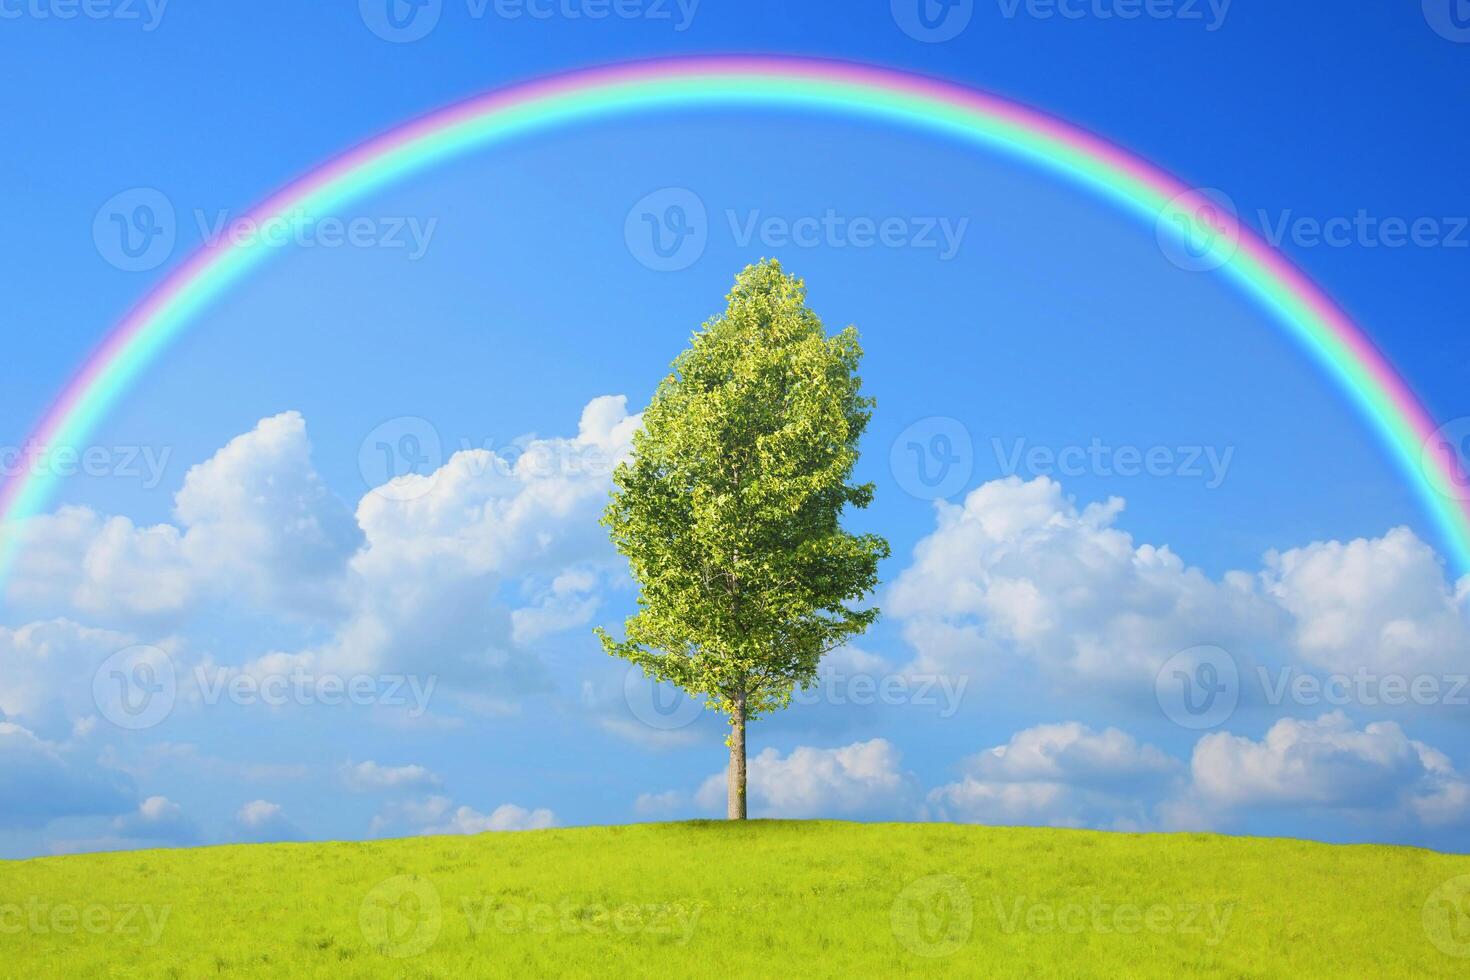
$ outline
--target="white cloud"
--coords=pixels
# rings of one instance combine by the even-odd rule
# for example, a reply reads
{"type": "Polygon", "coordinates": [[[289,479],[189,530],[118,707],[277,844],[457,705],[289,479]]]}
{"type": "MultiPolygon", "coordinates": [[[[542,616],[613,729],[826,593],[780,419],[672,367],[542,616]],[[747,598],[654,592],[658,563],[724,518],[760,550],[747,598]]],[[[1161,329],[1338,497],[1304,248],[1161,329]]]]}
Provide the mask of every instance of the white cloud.
{"type": "Polygon", "coordinates": [[[1077,722],[1039,725],[1016,733],[1006,745],[995,747],[972,758],[968,765],[969,773],[981,778],[1012,782],[1064,782],[1074,784],[1098,783],[1109,786],[1140,781],[1151,781],[1174,772],[1178,764],[1154,746],[1139,743],[1131,736],[1113,727],[1097,732],[1077,722]]]}
{"type": "Polygon", "coordinates": [[[884,607],[902,622],[905,638],[917,654],[914,670],[961,673],[1019,661],[1034,661],[1051,681],[1092,689],[1111,687],[1151,692],[1155,672],[1173,654],[1204,643],[1226,648],[1247,668],[1250,662],[1278,661],[1351,674],[1361,669],[1406,676],[1419,672],[1462,673],[1470,668],[1470,577],[1452,587],[1432,549],[1406,528],[1396,528],[1380,538],[1322,542],[1267,554],[1259,572],[1232,571],[1215,580],[1183,561],[1166,546],[1140,544],[1116,526],[1124,504],[1117,498],[1079,508],[1054,480],[1007,478],[982,485],[960,504],[936,503],[936,529],[916,546],[914,561],[896,579],[884,607]]]}
{"type": "Polygon", "coordinates": [[[502,804],[489,814],[484,814],[467,806],[458,806],[449,818],[442,823],[425,828],[422,833],[428,835],[459,834],[475,834],[493,831],[510,831],[544,829],[556,826],[556,818],[552,811],[542,808],[530,810],[511,804],[502,804]]]}
{"type": "Polygon", "coordinates": [[[239,823],[248,828],[256,828],[281,817],[283,808],[278,804],[263,800],[256,800],[245,804],[237,811],[236,818],[239,823]]]}
{"type": "Polygon", "coordinates": [[[1183,766],[1160,750],[1112,727],[1099,732],[1075,722],[1035,726],[1014,734],[1007,744],[992,748],[965,761],[963,780],[931,790],[927,802],[941,818],[980,823],[1108,827],[1133,830],[1151,823],[1149,800],[1176,778],[1183,766]]]}
{"type": "Polygon", "coordinates": [[[1279,614],[1256,594],[1250,577],[1234,572],[1218,584],[1162,546],[1136,545],[1128,534],[1113,527],[1124,505],[1119,498],[1080,509],[1063,495],[1060,485],[1044,477],[1027,482],[1012,477],[979,486],[959,505],[936,501],[937,528],[916,546],[914,562],[896,579],[884,606],[904,623],[905,636],[919,654],[912,670],[962,673],[1011,654],[1035,659],[1055,675],[1083,682],[1140,685],[1172,654],[1204,641],[1229,645],[1233,639],[1260,636],[1279,614]]]}
{"type": "Polygon", "coordinates": [[[649,817],[665,817],[689,810],[693,804],[688,794],[677,790],[669,790],[664,792],[639,794],[634,803],[634,812],[640,816],[649,817]]]}
{"type": "Polygon", "coordinates": [[[1442,752],[1409,738],[1395,722],[1377,722],[1358,730],[1344,713],[1332,712],[1312,721],[1285,719],[1276,722],[1260,742],[1223,732],[1206,735],[1196,745],[1192,759],[1193,795],[1213,808],[1240,811],[1249,808],[1308,807],[1397,816],[1431,826],[1456,823],[1470,818],[1470,785],[1442,752]]]}
{"type": "Polygon", "coordinates": [[[22,604],[65,608],[106,619],[178,614],[204,598],[225,598],[284,613],[327,613],[335,604],[343,570],[361,541],[348,507],[328,491],[311,464],[305,421],[298,413],[289,412],[261,420],[253,430],[233,439],[208,460],[189,469],[175,498],[176,525],[138,527],[125,517],[104,518],[88,508],[72,506],[24,522],[20,532],[24,543],[9,596],[22,604]]]}
{"type": "Polygon", "coordinates": [[[328,643],[313,651],[325,667],[341,670],[422,669],[428,663],[452,686],[481,687],[505,698],[547,686],[536,657],[516,645],[588,620],[597,602],[587,575],[600,565],[612,566],[614,554],[596,519],[606,500],[612,465],[626,453],[641,417],[627,414],[624,396],[603,396],[585,406],[576,437],[525,440],[515,458],[480,449],[458,452],[433,475],[398,478],[418,482],[415,493],[367,494],[356,510],[367,543],[351,560],[351,612],[328,643]],[[551,586],[532,606],[516,611],[492,600],[509,585],[550,581],[551,586]]]}
{"type": "Polygon", "coordinates": [[[891,673],[891,668],[883,658],[853,644],[846,644],[832,651],[822,658],[818,666],[818,681],[828,681],[844,679],[860,676],[865,677],[880,678],[891,673]]]}
{"type": "MultiPolygon", "coordinates": [[[[831,749],[797,747],[784,757],[775,748],[768,748],[748,760],[748,808],[754,816],[792,818],[907,814],[912,808],[914,793],[912,778],[900,769],[901,755],[887,740],[879,738],[831,749]]],[[[726,772],[710,776],[694,795],[697,804],[707,810],[723,810],[726,804],[726,772]]]]}
{"type": "Polygon", "coordinates": [[[1057,783],[999,783],[966,779],[931,790],[928,800],[940,819],[994,825],[1032,825],[1080,827],[1088,824],[1083,808],[1065,786],[1057,783]]]}
{"type": "Polygon", "coordinates": [[[334,601],[335,584],[347,560],[356,550],[361,538],[347,507],[327,489],[313,467],[305,421],[299,413],[287,412],[263,420],[251,431],[232,440],[209,460],[188,470],[175,502],[175,511],[184,528],[183,552],[200,575],[217,589],[237,595],[243,591],[261,605],[286,610],[317,609],[334,601]]]}
{"type": "Polygon", "coordinates": [[[1458,593],[1446,582],[1444,570],[1432,549],[1407,528],[1399,526],[1380,538],[1312,543],[1306,547],[1268,554],[1262,578],[1267,592],[1295,617],[1295,644],[1305,662],[1348,674],[1360,668],[1406,676],[1418,672],[1470,670],[1470,619],[1466,619],[1470,577],[1464,580],[1458,593]]]}
{"type": "Polygon", "coordinates": [[[1260,742],[1222,732],[1200,737],[1187,768],[1179,761],[1117,729],[1094,730],[1075,722],[1038,726],[1016,733],[1008,742],[965,760],[963,779],[934,789],[928,794],[929,814],[942,819],[991,824],[1069,826],[1129,830],[1166,829],[1216,829],[1249,815],[1272,811],[1292,816],[1308,835],[1322,812],[1333,811],[1374,821],[1386,829],[1454,827],[1470,821],[1470,784],[1442,752],[1406,736],[1396,723],[1380,722],[1357,728],[1344,714],[1332,713],[1313,721],[1284,719],[1275,723],[1260,742]]]}
{"type": "Polygon", "coordinates": [[[92,675],[107,657],[134,644],[132,636],[108,630],[92,629],[64,619],[31,623],[14,629],[0,627],[0,663],[4,663],[4,683],[0,685],[0,717],[22,721],[32,730],[58,737],[81,726],[98,711],[93,698],[92,675]]]}
{"type": "Polygon", "coordinates": [[[180,531],[169,524],[138,528],[127,517],[103,517],[87,507],[70,505],[25,522],[21,530],[23,544],[14,578],[8,585],[10,597],[19,603],[46,608],[65,608],[86,614],[105,616],[151,616],[175,612],[185,607],[197,594],[196,576],[183,553],[180,531]]]}
{"type": "MultiPolygon", "coordinates": [[[[73,507],[37,520],[14,587],[25,602],[56,602],[103,617],[161,617],[231,596],[289,619],[305,611],[324,617],[303,649],[259,655],[245,669],[434,674],[457,686],[463,710],[513,711],[516,697],[547,683],[535,650],[548,636],[587,624],[620,567],[595,519],[606,501],[608,473],[640,421],[621,398],[604,397],[586,405],[575,437],[521,440],[518,455],[475,450],[455,454],[433,477],[404,477],[424,493],[404,500],[370,492],[352,515],[326,491],[311,465],[305,422],[293,412],[267,419],[189,473],[178,496],[178,524],[145,528],[73,507]]],[[[1225,645],[1244,657],[1286,655],[1320,668],[1396,671],[1470,669],[1470,577],[1453,589],[1432,550],[1404,527],[1376,539],[1318,543],[1266,555],[1262,571],[1211,578],[1164,547],[1139,544],[1120,527],[1122,501],[1076,506],[1053,481],[1010,479],[984,484],[958,505],[938,503],[935,526],[883,601],[917,655],[913,670],[955,676],[1003,660],[1038,663],[1050,678],[1131,686],[1152,700],[1154,671],[1171,654],[1201,642],[1225,645]]],[[[1260,742],[1225,734],[1204,736],[1194,750],[1188,792],[1178,792],[1184,766],[1117,729],[1095,731],[1075,722],[1032,727],[966,762],[961,779],[928,793],[928,810],[951,819],[1125,827],[1183,823],[1285,807],[1363,812],[1427,827],[1454,826],[1470,813],[1470,785],[1445,755],[1384,722],[1359,728],[1335,714],[1315,722],[1279,721],[1260,742]]],[[[151,818],[182,833],[189,821],[162,796],[143,802],[120,773],[79,759],[76,747],[44,739],[93,726],[90,678],[100,660],[134,642],[132,635],[56,619],[0,631],[6,682],[0,689],[0,797],[26,828],[72,813],[112,818],[113,841],[144,839],[151,818]]],[[[751,810],[761,816],[909,815],[918,811],[918,793],[893,744],[877,738],[835,748],[766,749],[750,760],[751,810]]],[[[463,833],[554,825],[554,813],[506,804],[484,813],[440,795],[386,805],[372,826],[421,833],[463,833]]],[[[620,682],[587,699],[597,723],[650,744],[689,744],[723,728],[712,715],[666,733],[636,720],[620,682]]],[[[346,764],[338,775],[354,791],[436,791],[440,779],[421,765],[386,766],[370,761],[346,764]]],[[[722,772],[690,792],[643,794],[633,806],[642,815],[725,808],[722,772]]],[[[278,804],[258,799],[240,808],[238,826],[260,840],[298,836],[278,804]]],[[[890,671],[882,657],[847,647],[823,662],[823,683],[890,671]]]]}
{"type": "Polygon", "coordinates": [[[605,657],[594,647],[593,656],[601,657],[601,667],[595,679],[584,679],[581,684],[578,705],[583,716],[609,734],[648,750],[667,751],[715,741],[729,729],[723,717],[707,709],[702,698],[692,698],[670,683],[654,684],[637,666],[605,657]]]}
{"type": "Polygon", "coordinates": [[[115,818],[112,823],[112,829],[119,838],[130,841],[164,843],[176,845],[185,845],[198,842],[198,833],[194,823],[185,816],[180,805],[160,795],[145,798],[134,812],[115,818]]]}
{"type": "Polygon", "coordinates": [[[421,799],[397,800],[389,803],[373,818],[369,831],[375,836],[391,833],[412,832],[419,831],[423,827],[441,820],[452,808],[453,802],[448,796],[434,795],[421,799]]]}
{"type": "Polygon", "coordinates": [[[244,839],[257,842],[287,841],[301,839],[300,831],[285,816],[283,807],[277,803],[261,799],[244,803],[235,814],[235,822],[242,831],[244,839]]]}
{"type": "Polygon", "coordinates": [[[446,692],[463,693],[463,710],[509,710],[520,695],[551,686],[532,645],[548,635],[587,623],[599,605],[600,578],[619,564],[596,519],[606,499],[612,467],[627,451],[641,417],[628,414],[623,396],[602,396],[586,404],[573,438],[523,438],[509,451],[470,450],[454,454],[434,475],[403,477],[419,495],[367,493],[353,513],[330,493],[312,465],[305,421],[294,411],[267,418],[188,472],[174,502],[178,525],[137,528],[123,518],[105,519],[84,508],[67,508],[29,523],[12,596],[22,603],[84,612],[106,621],[168,614],[181,618],[207,600],[234,611],[264,609],[289,622],[309,613],[320,639],[300,650],[266,649],[244,667],[247,674],[294,665],[318,674],[401,673],[441,679],[446,692]]]}
{"type": "Polygon", "coordinates": [[[124,813],[136,804],[136,794],[131,781],[125,774],[103,768],[58,744],[41,739],[29,730],[11,722],[0,722],[0,817],[0,828],[39,828],[60,817],[83,816],[108,816],[124,813]]]}
{"type": "Polygon", "coordinates": [[[179,530],[171,525],[138,528],[126,517],[106,518],[85,506],[67,505],[50,514],[39,515],[19,524],[15,530],[21,542],[14,573],[6,584],[8,599],[21,606],[104,616],[148,616],[179,611],[195,596],[196,579],[183,556],[179,530]]]}
{"type": "Polygon", "coordinates": [[[516,609],[511,612],[512,640],[516,646],[525,646],[552,634],[587,624],[600,606],[599,577],[593,569],[570,569],[557,575],[548,588],[538,594],[534,605],[516,609]]]}
{"type": "Polygon", "coordinates": [[[391,565],[401,580],[406,569],[425,571],[440,569],[456,577],[560,570],[585,557],[589,542],[605,545],[605,536],[595,520],[604,503],[613,464],[627,452],[641,416],[627,414],[625,396],[601,396],[584,407],[577,437],[528,440],[513,460],[484,449],[458,452],[438,471],[427,477],[403,477],[423,482],[425,490],[407,500],[370,492],[358,505],[358,519],[367,536],[367,546],[353,564],[367,578],[381,577],[382,566],[391,565]]]}
{"type": "Polygon", "coordinates": [[[370,760],[359,763],[345,763],[340,772],[345,785],[355,792],[370,792],[374,791],[435,788],[442,784],[440,778],[421,765],[384,766],[370,760]]]}
{"type": "Polygon", "coordinates": [[[435,795],[419,800],[396,801],[388,806],[372,821],[372,834],[406,831],[420,835],[476,834],[492,831],[506,831],[544,829],[557,826],[555,814],[549,808],[528,809],[512,804],[500,805],[487,815],[467,806],[456,806],[448,796],[435,795]]]}

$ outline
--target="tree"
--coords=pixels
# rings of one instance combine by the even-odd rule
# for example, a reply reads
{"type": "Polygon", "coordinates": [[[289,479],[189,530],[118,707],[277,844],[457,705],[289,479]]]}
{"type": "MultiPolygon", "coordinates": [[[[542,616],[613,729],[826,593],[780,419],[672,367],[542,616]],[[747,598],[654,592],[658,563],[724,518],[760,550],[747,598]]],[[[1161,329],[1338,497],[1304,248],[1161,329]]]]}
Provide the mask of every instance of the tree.
{"type": "Polygon", "coordinates": [[[877,586],[877,563],[889,554],[888,542],[873,534],[848,534],[839,523],[845,507],[866,508],[875,488],[849,483],[874,401],[862,395],[857,369],[863,352],[852,326],[831,337],[805,302],[805,285],[770,259],[738,274],[724,314],[704,323],[658,388],[634,437],[632,455],[614,471],[614,490],[602,521],[640,584],[639,611],[626,621],[625,642],[597,630],[606,651],[640,666],[651,679],[674,683],[729,719],[728,817],[746,818],[746,722],[789,705],[794,688],[813,685],[820,657],[870,627],[879,611],[857,605],[877,586]]]}

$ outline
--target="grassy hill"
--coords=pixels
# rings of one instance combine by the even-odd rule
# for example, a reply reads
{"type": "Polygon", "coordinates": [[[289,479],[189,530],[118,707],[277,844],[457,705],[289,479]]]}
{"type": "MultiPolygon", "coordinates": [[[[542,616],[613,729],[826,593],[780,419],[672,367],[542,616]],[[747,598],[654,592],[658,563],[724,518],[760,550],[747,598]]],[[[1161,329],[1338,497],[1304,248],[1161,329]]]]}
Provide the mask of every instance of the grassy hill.
{"type": "Polygon", "coordinates": [[[348,843],[264,845],[86,855],[0,863],[0,975],[110,977],[300,976],[311,977],[713,976],[738,977],[943,975],[1027,977],[1470,976],[1470,876],[1470,858],[1411,849],[1197,835],[1139,835],[1036,829],[761,821],[742,826],[706,822],[348,843]]]}

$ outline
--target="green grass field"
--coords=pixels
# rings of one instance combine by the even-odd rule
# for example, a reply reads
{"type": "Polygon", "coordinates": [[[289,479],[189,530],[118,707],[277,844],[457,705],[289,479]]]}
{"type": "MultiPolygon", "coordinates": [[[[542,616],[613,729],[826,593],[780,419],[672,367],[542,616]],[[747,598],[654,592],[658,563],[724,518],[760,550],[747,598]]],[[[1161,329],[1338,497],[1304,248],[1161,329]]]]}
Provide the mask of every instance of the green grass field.
{"type": "Polygon", "coordinates": [[[1286,840],[955,826],[756,821],[743,826],[706,822],[346,843],[235,846],[72,856],[0,863],[0,974],[10,977],[139,977],[292,976],[325,977],[697,976],[740,977],[939,975],[1031,977],[1470,976],[1470,857],[1380,846],[1331,846],[1286,840]]]}

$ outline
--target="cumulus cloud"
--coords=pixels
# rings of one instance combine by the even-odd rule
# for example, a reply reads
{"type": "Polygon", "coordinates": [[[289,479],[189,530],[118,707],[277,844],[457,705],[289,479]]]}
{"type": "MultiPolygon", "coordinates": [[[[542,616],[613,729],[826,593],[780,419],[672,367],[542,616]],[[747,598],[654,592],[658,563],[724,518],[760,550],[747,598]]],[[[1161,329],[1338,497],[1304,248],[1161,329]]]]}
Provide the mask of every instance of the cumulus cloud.
{"type": "Polygon", "coordinates": [[[187,473],[174,501],[177,524],[139,529],[124,518],[104,518],[85,508],[66,508],[30,523],[12,596],[25,603],[57,606],[111,621],[166,614],[180,616],[208,601],[233,609],[263,609],[289,621],[309,615],[322,639],[299,649],[268,649],[239,667],[252,676],[264,671],[348,674],[396,672],[435,677],[464,693],[465,709],[503,711],[520,695],[551,686],[533,647],[549,635],[588,623],[598,607],[604,578],[618,563],[596,519],[605,500],[613,467],[626,453],[642,417],[628,413],[624,396],[602,396],[585,405],[574,437],[525,438],[499,453],[484,448],[456,453],[434,474],[401,476],[389,484],[393,492],[368,492],[353,511],[331,494],[313,467],[305,420],[294,411],[267,418],[187,473]]]}
{"type": "Polygon", "coordinates": [[[1113,727],[1096,732],[1076,721],[1036,726],[1015,734],[1007,744],[993,748],[972,758],[969,763],[969,773],[980,778],[1011,782],[1064,782],[1075,785],[1097,784],[1112,787],[1135,782],[1152,782],[1175,771],[1177,764],[1160,750],[1150,745],[1138,743],[1133,737],[1113,727]]]}
{"type": "Polygon", "coordinates": [[[914,670],[960,673],[1015,654],[1033,660],[1055,673],[1094,683],[1135,684],[1151,680],[1160,665],[1177,651],[1207,641],[1224,645],[1262,635],[1279,614],[1256,593],[1251,577],[1234,572],[1218,583],[1185,563],[1167,547],[1135,544],[1131,536],[1113,526],[1124,508],[1121,498],[1079,509],[1056,482],[1044,477],[1027,482],[1012,477],[979,486],[959,505],[936,501],[937,528],[916,546],[914,562],[899,575],[884,606],[903,622],[905,635],[918,654],[914,670]]]}
{"type": "Polygon", "coordinates": [[[405,831],[420,835],[476,834],[492,831],[507,831],[545,829],[558,825],[555,814],[546,808],[527,809],[514,804],[501,804],[487,815],[469,806],[456,806],[449,797],[440,794],[417,800],[398,801],[386,807],[372,822],[372,833],[377,834],[405,831]]]}
{"type": "Polygon", "coordinates": [[[293,841],[301,839],[301,834],[297,827],[286,818],[283,807],[277,803],[261,799],[244,803],[235,814],[235,821],[243,839],[255,842],[293,841]]]}
{"type": "Polygon", "coordinates": [[[689,811],[693,804],[688,794],[678,790],[668,790],[663,792],[639,794],[635,800],[634,812],[641,817],[665,817],[689,811]]]}
{"type": "Polygon", "coordinates": [[[435,788],[442,784],[440,778],[421,765],[384,766],[370,760],[359,763],[345,763],[341,770],[341,777],[347,788],[357,792],[435,788]]]}
{"type": "Polygon", "coordinates": [[[177,525],[136,526],[126,517],[103,517],[89,508],[70,506],[25,522],[20,531],[23,542],[10,598],[26,604],[67,608],[103,618],[120,619],[180,613],[203,599],[223,597],[280,612],[321,614],[334,605],[341,572],[361,541],[350,510],[327,489],[313,467],[304,419],[296,412],[288,412],[261,420],[254,429],[231,440],[210,459],[189,469],[174,500],[177,525]]]}
{"type": "Polygon", "coordinates": [[[1003,664],[1034,663],[1051,681],[1098,689],[1151,690],[1155,673],[1170,656],[1203,643],[1226,648],[1243,664],[1275,662],[1349,674],[1361,670],[1407,675],[1417,672],[1462,673],[1470,668],[1470,577],[1452,586],[1432,549],[1406,528],[1396,528],[1380,538],[1321,542],[1266,554],[1258,572],[1230,571],[1217,580],[1188,565],[1168,547],[1140,544],[1117,526],[1125,504],[1119,498],[1079,507],[1045,476],[1027,482],[1012,476],[977,487],[960,505],[937,501],[935,530],[918,543],[912,564],[899,574],[884,604],[899,619],[919,671],[958,672],[993,669],[1003,664]]]}
{"type": "MultiPolygon", "coordinates": [[[[588,624],[622,570],[597,523],[613,468],[641,421],[619,396],[588,403],[573,437],[521,439],[512,450],[456,452],[435,474],[398,477],[392,493],[368,493],[353,511],[332,496],[312,467],[305,423],[295,412],[268,418],[189,472],[176,499],[176,523],[145,527],[73,506],[34,521],[11,596],[123,622],[128,632],[94,629],[60,617],[0,631],[7,683],[0,687],[0,795],[15,826],[35,828],[60,815],[97,815],[118,841],[163,839],[190,826],[175,804],[155,796],[140,804],[126,775],[79,759],[76,748],[45,739],[84,729],[94,711],[89,678],[103,658],[133,643],[136,623],[182,613],[203,602],[238,602],[288,618],[312,617],[307,639],[234,668],[250,673],[400,673],[441,676],[467,710],[510,711],[517,697],[550,683],[536,652],[552,636],[588,624]]],[[[847,647],[824,662],[820,684],[840,687],[853,676],[926,673],[956,678],[1001,662],[1036,664],[1049,678],[1097,688],[1126,686],[1152,700],[1154,673],[1170,655],[1203,642],[1328,670],[1464,671],[1470,663],[1470,578],[1452,586],[1431,548],[1403,527],[1375,539],[1316,543],[1266,554],[1260,570],[1210,577],[1165,546],[1138,543],[1122,527],[1122,500],[1078,506],[1055,481],[1008,478],[980,486],[960,504],[936,503],[935,524],[883,600],[915,655],[902,672],[867,651],[847,647]]],[[[1094,730],[1076,722],[1031,727],[965,762],[960,779],[927,793],[923,812],[957,820],[1125,827],[1180,825],[1286,807],[1373,814],[1425,827],[1457,826],[1470,810],[1470,786],[1446,755],[1383,721],[1359,729],[1343,715],[1278,723],[1259,742],[1226,733],[1202,737],[1188,766],[1116,729],[1094,730]]],[[[919,814],[921,798],[893,743],[877,738],[832,748],[764,749],[750,762],[750,808],[760,816],[873,816],[919,814]]],[[[385,804],[373,832],[464,833],[554,825],[552,812],[506,804],[486,812],[434,795],[385,804]]],[[[723,728],[712,714],[669,729],[639,718],[621,676],[585,699],[595,723],[654,745],[687,744],[723,728]]],[[[342,766],[341,784],[357,792],[434,791],[442,783],[425,767],[366,761],[342,766]]],[[[641,816],[724,809],[725,776],[719,772],[697,787],[643,795],[633,805],[641,816]]],[[[278,804],[255,799],[237,814],[238,832],[250,840],[299,837],[278,804]]],[[[803,714],[864,717],[843,704],[843,710],[803,714]]]]}
{"type": "Polygon", "coordinates": [[[199,837],[197,829],[193,821],[186,817],[180,805],[161,795],[155,795],[144,799],[133,812],[115,818],[111,825],[116,837],[124,841],[146,844],[165,844],[181,846],[196,843],[199,837]]]}
{"type": "Polygon", "coordinates": [[[729,727],[724,717],[708,709],[704,698],[689,695],[670,682],[655,683],[636,665],[602,656],[593,639],[588,651],[600,665],[594,676],[582,680],[577,705],[579,715],[607,733],[647,750],[666,752],[702,743],[711,744],[723,738],[729,727]]]}
{"type": "MultiPolygon", "coordinates": [[[[888,740],[879,738],[830,749],[800,746],[784,756],[775,748],[768,748],[748,760],[748,806],[754,816],[792,818],[852,816],[906,815],[912,812],[915,793],[913,779],[900,768],[901,754],[888,740]]],[[[711,775],[695,793],[695,802],[705,810],[722,810],[726,804],[726,772],[711,775]]]]}
{"type": "Polygon", "coordinates": [[[336,578],[362,539],[347,506],[329,491],[313,467],[305,420],[294,411],[261,420],[253,430],[232,440],[209,460],[188,470],[175,502],[175,513],[184,527],[183,552],[200,576],[216,588],[245,593],[269,608],[293,610],[328,605],[336,578]]]}
{"type": "Polygon", "coordinates": [[[422,833],[430,835],[457,834],[475,834],[493,831],[509,831],[543,829],[555,826],[557,820],[551,810],[542,808],[528,810],[513,804],[503,804],[487,815],[467,806],[458,806],[446,821],[426,828],[422,833]]]}
{"type": "Polygon", "coordinates": [[[0,627],[0,660],[5,670],[4,684],[0,684],[0,718],[21,722],[33,731],[61,738],[85,720],[96,715],[97,708],[93,699],[92,676],[104,659],[136,642],[129,634],[86,627],[63,618],[24,625],[13,629],[0,627]]]}
{"type": "Polygon", "coordinates": [[[549,635],[589,623],[601,603],[599,576],[594,569],[568,569],[554,577],[548,588],[537,593],[534,605],[518,608],[511,612],[512,640],[516,646],[526,646],[549,635]]]}
{"type": "Polygon", "coordinates": [[[594,519],[604,503],[612,467],[627,452],[642,416],[627,414],[625,396],[601,396],[583,409],[577,436],[570,438],[531,439],[513,459],[485,449],[459,451],[434,475],[407,475],[394,482],[418,484],[394,494],[369,493],[358,506],[358,520],[367,536],[367,548],[354,560],[357,570],[368,577],[382,565],[403,567],[418,571],[440,569],[457,576],[562,569],[585,557],[589,540],[602,543],[604,536],[594,519]]]}
{"type": "Polygon", "coordinates": [[[1282,719],[1259,741],[1227,733],[1209,733],[1198,739],[1188,765],[1116,728],[1097,731],[1076,722],[1042,725],[1020,731],[1007,742],[965,760],[963,779],[932,789],[927,796],[929,817],[1001,825],[1067,826],[1125,830],[1170,829],[1220,829],[1248,816],[1271,812],[1296,819],[1307,834],[1317,816],[1330,811],[1389,829],[1458,827],[1470,822],[1470,783],[1443,752],[1407,736],[1395,722],[1377,722],[1359,728],[1345,715],[1336,711],[1315,720],[1282,719]]]}
{"type": "Polygon", "coordinates": [[[1294,644],[1306,663],[1347,674],[1360,668],[1396,674],[1470,669],[1470,577],[1462,581],[1458,590],[1451,588],[1437,555],[1408,528],[1398,527],[1379,538],[1314,543],[1305,547],[1268,554],[1262,577],[1267,592],[1294,616],[1294,644]]]}
{"type": "Polygon", "coordinates": [[[280,805],[269,801],[261,800],[256,800],[245,804],[237,811],[236,819],[242,826],[253,829],[264,825],[282,816],[282,809],[280,805]]]}
{"type": "Polygon", "coordinates": [[[1457,823],[1470,818],[1470,784],[1440,751],[1410,738],[1393,722],[1371,723],[1360,729],[1342,712],[1330,712],[1315,720],[1283,719],[1274,723],[1260,742],[1223,732],[1206,735],[1196,745],[1191,764],[1193,797],[1213,808],[1239,812],[1248,808],[1316,808],[1399,817],[1431,827],[1457,823]]]}
{"type": "Polygon", "coordinates": [[[183,553],[181,532],[171,525],[139,527],[126,517],[105,517],[84,506],[69,505],[25,522],[20,530],[22,545],[13,579],[8,584],[8,597],[21,604],[107,617],[147,617],[178,612],[197,596],[197,577],[183,553]]]}
{"type": "Polygon", "coordinates": [[[58,744],[41,739],[28,729],[9,722],[0,723],[0,829],[37,829],[60,817],[89,816],[108,816],[125,813],[136,805],[136,792],[130,779],[121,773],[103,768],[58,744]]]}
{"type": "Polygon", "coordinates": [[[888,674],[891,669],[887,661],[881,657],[855,645],[849,643],[835,649],[822,658],[818,666],[818,681],[828,681],[860,676],[878,678],[888,674]]]}
{"type": "Polygon", "coordinates": [[[1135,830],[1152,823],[1150,800],[1179,777],[1183,766],[1160,750],[1112,727],[1099,732],[1076,722],[1041,725],[1018,732],[1006,743],[971,757],[964,765],[964,779],[931,790],[927,803],[940,818],[976,823],[1104,827],[1135,830]]]}
{"type": "Polygon", "coordinates": [[[357,518],[366,542],[351,560],[351,611],[329,642],[310,652],[322,666],[339,670],[421,669],[427,663],[451,685],[485,688],[507,697],[546,687],[548,683],[534,654],[518,652],[518,647],[553,632],[586,622],[596,607],[595,584],[588,576],[598,565],[611,567],[614,555],[596,520],[609,491],[611,467],[626,454],[642,417],[628,414],[624,396],[603,396],[585,406],[575,438],[526,439],[515,457],[481,449],[457,452],[435,474],[397,477],[394,494],[370,493],[358,505],[357,518]],[[523,608],[493,598],[539,581],[550,581],[550,587],[523,608]]]}

